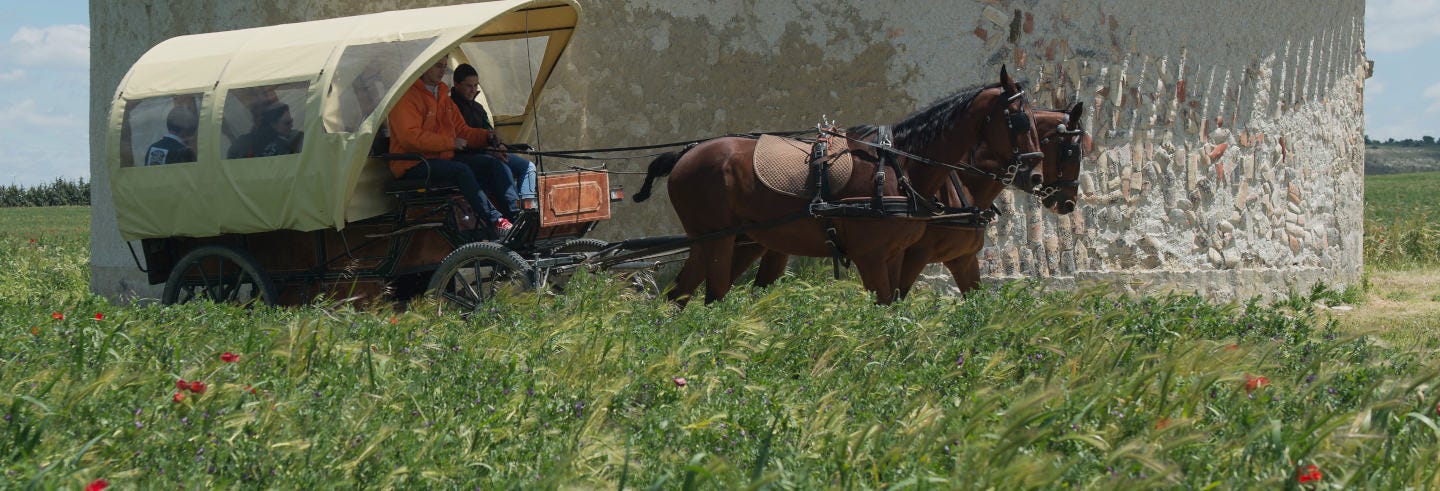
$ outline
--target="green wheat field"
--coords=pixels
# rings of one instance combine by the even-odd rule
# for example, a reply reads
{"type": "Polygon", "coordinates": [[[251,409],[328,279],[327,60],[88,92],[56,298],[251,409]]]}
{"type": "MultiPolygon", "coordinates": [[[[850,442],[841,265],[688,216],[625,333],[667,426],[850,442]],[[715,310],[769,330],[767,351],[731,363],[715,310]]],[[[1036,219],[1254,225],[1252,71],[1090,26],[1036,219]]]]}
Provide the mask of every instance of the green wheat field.
{"type": "MultiPolygon", "coordinates": [[[[358,488],[801,489],[1101,488],[1270,489],[1432,488],[1440,485],[1440,391],[1436,390],[1440,333],[1387,339],[1382,325],[1359,330],[1337,321],[1324,306],[1364,304],[1363,290],[1316,287],[1275,303],[1214,304],[1192,295],[1133,297],[1102,290],[1046,293],[1025,282],[993,288],[964,301],[923,291],[890,308],[871,305],[858,283],[829,281],[826,267],[801,268],[772,290],[737,289],[724,303],[678,310],[603,275],[576,277],[563,294],[511,294],[474,317],[436,316],[433,304],[370,308],[318,301],[303,308],[244,310],[218,305],[116,305],[88,294],[88,207],[0,209],[0,488],[78,489],[100,478],[120,488],[352,489],[358,488]]],[[[1394,214],[1367,219],[1367,269],[1428,268],[1434,265],[1436,227],[1394,214]]],[[[1366,192],[1372,202],[1390,198],[1409,181],[1384,182],[1366,192]]]]}

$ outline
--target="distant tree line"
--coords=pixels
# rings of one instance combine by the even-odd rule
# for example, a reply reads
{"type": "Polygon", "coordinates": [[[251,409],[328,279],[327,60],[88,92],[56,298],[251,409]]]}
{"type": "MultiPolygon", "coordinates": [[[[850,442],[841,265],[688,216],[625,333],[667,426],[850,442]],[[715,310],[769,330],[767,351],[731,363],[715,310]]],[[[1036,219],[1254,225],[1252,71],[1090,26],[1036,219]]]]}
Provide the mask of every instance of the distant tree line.
{"type": "Polygon", "coordinates": [[[1374,140],[1365,135],[1365,144],[1368,146],[1377,146],[1386,145],[1391,146],[1412,147],[1431,146],[1436,144],[1435,137],[1427,135],[1418,140],[1408,138],[1398,141],[1393,138],[1390,138],[1384,141],[1374,140]]]}
{"type": "Polygon", "coordinates": [[[0,207],[32,207],[49,206],[90,205],[90,184],[82,178],[70,181],[58,177],[53,183],[30,187],[24,187],[13,184],[0,187],[0,207]]]}

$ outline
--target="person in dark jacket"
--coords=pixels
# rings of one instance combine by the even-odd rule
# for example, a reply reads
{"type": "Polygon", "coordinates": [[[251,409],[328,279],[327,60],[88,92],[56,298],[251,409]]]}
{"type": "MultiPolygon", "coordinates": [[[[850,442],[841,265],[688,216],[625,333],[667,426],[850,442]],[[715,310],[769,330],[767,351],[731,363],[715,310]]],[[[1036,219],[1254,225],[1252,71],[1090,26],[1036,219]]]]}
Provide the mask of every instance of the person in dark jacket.
{"type": "Polygon", "coordinates": [[[468,64],[461,64],[455,69],[453,78],[455,85],[452,89],[450,95],[469,127],[491,130],[492,147],[501,148],[501,152],[489,152],[482,154],[481,160],[491,165],[505,165],[515,179],[516,184],[502,187],[493,183],[483,183],[492,185],[485,191],[489,193],[505,196],[511,201],[531,199],[536,198],[536,167],[534,163],[515,154],[504,152],[505,147],[494,130],[487,111],[483,105],[476,101],[479,90],[478,74],[475,68],[468,64]]]}
{"type": "Polygon", "coordinates": [[[298,153],[303,139],[303,133],[295,132],[293,128],[294,121],[287,104],[273,101],[260,111],[254,128],[251,132],[241,136],[230,149],[227,155],[228,159],[263,157],[298,153]]]}
{"type": "Polygon", "coordinates": [[[193,108],[182,105],[177,105],[172,108],[167,117],[166,124],[168,133],[147,148],[144,166],[196,162],[196,155],[194,145],[198,124],[198,116],[193,108]]]}

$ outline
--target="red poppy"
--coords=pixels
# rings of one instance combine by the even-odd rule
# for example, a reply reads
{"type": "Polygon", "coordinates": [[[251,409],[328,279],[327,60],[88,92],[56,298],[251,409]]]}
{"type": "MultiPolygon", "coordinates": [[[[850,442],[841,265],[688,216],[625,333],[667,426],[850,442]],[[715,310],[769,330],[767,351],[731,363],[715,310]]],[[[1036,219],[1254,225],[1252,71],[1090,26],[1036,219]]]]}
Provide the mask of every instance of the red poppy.
{"type": "Polygon", "coordinates": [[[181,392],[176,392],[172,397],[173,402],[178,403],[182,402],[185,398],[185,395],[181,392]]]}
{"type": "Polygon", "coordinates": [[[240,356],[228,351],[221,354],[220,357],[221,361],[228,363],[232,363],[237,362],[240,358],[240,356]]]}
{"type": "Polygon", "coordinates": [[[57,320],[62,320],[65,318],[63,313],[62,313],[58,311],[54,311],[51,315],[52,319],[57,320]]]}
{"type": "Polygon", "coordinates": [[[94,319],[98,321],[103,320],[104,316],[103,313],[98,312],[94,314],[94,319]]]}
{"type": "Polygon", "coordinates": [[[178,390],[189,390],[189,385],[184,379],[178,379],[175,385],[178,390]]]}
{"type": "Polygon", "coordinates": [[[1318,482],[1323,476],[1317,466],[1312,464],[1300,470],[1304,472],[1299,472],[1297,476],[1297,482],[1302,483],[1318,482]]]}
{"type": "Polygon", "coordinates": [[[249,385],[246,385],[243,390],[248,392],[252,394],[256,394],[256,389],[255,389],[249,385]]]}
{"type": "Polygon", "coordinates": [[[37,326],[32,326],[30,330],[30,334],[37,336],[41,333],[40,332],[37,326]]]}
{"type": "Polygon", "coordinates": [[[202,394],[206,391],[207,387],[203,382],[197,380],[190,383],[189,390],[193,392],[198,394],[202,394]]]}
{"type": "Polygon", "coordinates": [[[1267,386],[1270,382],[1267,378],[1262,376],[1258,377],[1253,377],[1247,373],[1246,376],[1245,391],[1252,392],[1260,388],[1267,386]]]}
{"type": "Polygon", "coordinates": [[[35,244],[37,243],[36,239],[32,238],[30,238],[29,241],[30,244],[35,244]]]}
{"type": "Polygon", "coordinates": [[[101,491],[105,489],[109,486],[109,482],[103,478],[101,479],[97,479],[93,481],[85,487],[85,491],[101,491]]]}
{"type": "Polygon", "coordinates": [[[394,324],[398,324],[398,318],[396,317],[391,317],[389,320],[392,325],[394,324]]]}
{"type": "Polygon", "coordinates": [[[675,377],[673,380],[674,384],[679,387],[685,387],[687,384],[687,380],[683,377],[675,377]]]}
{"type": "Polygon", "coordinates": [[[1161,418],[1156,422],[1155,427],[1156,430],[1162,430],[1166,428],[1170,425],[1171,421],[1167,418],[1161,418]]]}

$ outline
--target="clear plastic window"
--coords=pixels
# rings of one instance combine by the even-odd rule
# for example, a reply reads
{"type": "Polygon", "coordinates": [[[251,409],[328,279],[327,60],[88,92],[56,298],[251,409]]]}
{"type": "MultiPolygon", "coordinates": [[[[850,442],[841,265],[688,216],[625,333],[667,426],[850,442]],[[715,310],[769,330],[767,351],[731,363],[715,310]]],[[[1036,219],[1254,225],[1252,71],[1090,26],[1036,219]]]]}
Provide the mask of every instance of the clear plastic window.
{"type": "Polygon", "coordinates": [[[199,124],[199,109],[203,99],[202,94],[184,94],[127,101],[121,135],[122,142],[121,167],[148,166],[196,162],[196,137],[199,124]]]}
{"type": "Polygon", "coordinates": [[[492,115],[511,116],[524,114],[548,46],[549,36],[465,43],[460,46],[465,58],[477,69],[484,104],[492,115]]]}
{"type": "Polygon", "coordinates": [[[303,144],[304,133],[299,130],[305,120],[305,103],[309,85],[306,81],[291,83],[229,90],[226,97],[221,129],[222,135],[222,153],[226,159],[236,159],[266,157],[299,153],[303,144]]]}
{"type": "Polygon", "coordinates": [[[404,70],[434,41],[434,37],[423,39],[348,46],[340,56],[331,84],[325,95],[324,120],[326,131],[333,133],[346,133],[356,131],[362,122],[374,112],[382,99],[404,75],[404,70]]]}

